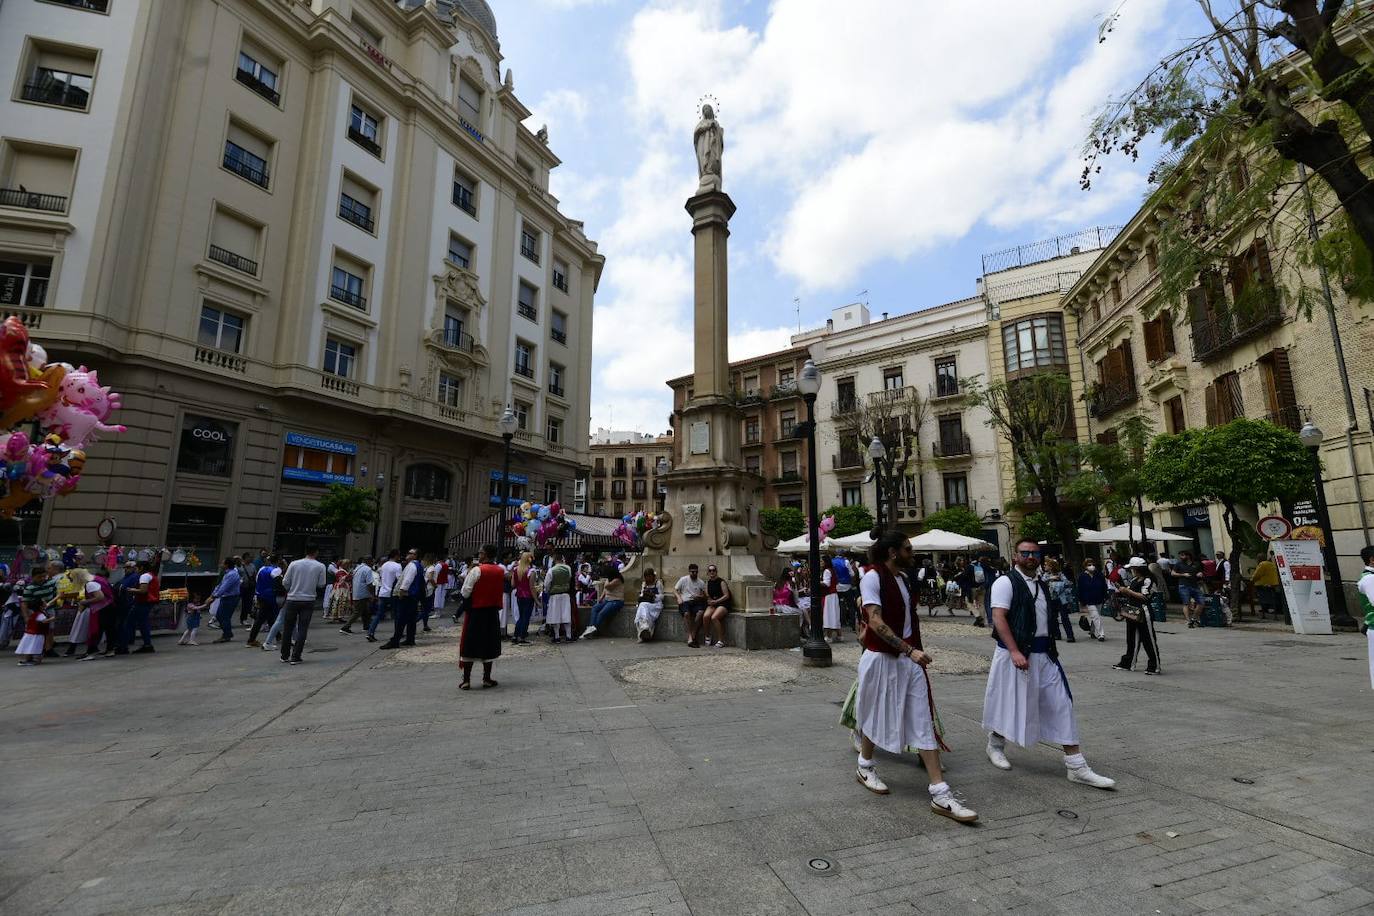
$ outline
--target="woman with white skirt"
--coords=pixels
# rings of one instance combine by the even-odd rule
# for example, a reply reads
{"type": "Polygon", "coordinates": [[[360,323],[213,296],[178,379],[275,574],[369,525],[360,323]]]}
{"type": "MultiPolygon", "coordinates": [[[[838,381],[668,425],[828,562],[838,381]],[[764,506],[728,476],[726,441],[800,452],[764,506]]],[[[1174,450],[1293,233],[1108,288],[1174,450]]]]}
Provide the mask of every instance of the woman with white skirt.
{"type": "Polygon", "coordinates": [[[651,640],[663,607],[662,589],[653,568],[645,568],[635,616],[635,627],[639,642],[645,643],[651,640]]]}
{"type": "Polygon", "coordinates": [[[549,570],[544,581],[544,591],[548,596],[546,623],[551,628],[554,643],[572,640],[572,595],[574,584],[572,569],[564,562],[564,557],[560,554],[555,559],[555,563],[549,570]]]}
{"type": "Polygon", "coordinates": [[[841,612],[836,577],[828,558],[823,558],[822,586],[823,600],[823,627],[826,642],[842,642],[841,629],[841,612]]]}

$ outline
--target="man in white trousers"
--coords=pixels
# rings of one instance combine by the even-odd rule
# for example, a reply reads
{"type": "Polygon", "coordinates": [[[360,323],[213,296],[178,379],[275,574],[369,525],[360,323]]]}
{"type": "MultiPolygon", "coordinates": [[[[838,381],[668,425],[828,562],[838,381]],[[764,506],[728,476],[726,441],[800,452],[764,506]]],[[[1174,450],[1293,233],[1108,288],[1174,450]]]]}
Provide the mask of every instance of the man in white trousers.
{"type": "Polygon", "coordinates": [[[1006,738],[1025,748],[1042,741],[1063,746],[1068,781],[1103,789],[1114,788],[1115,782],[1091,770],[1081,752],[1071,693],[1049,627],[1048,591],[1037,575],[1042,550],[1034,540],[1023,539],[1016,544],[1015,569],[993,583],[990,599],[993,636],[998,644],[992,660],[986,692],[982,726],[989,734],[986,752],[993,765],[1002,770],[1012,769],[1005,752],[1006,738]]]}
{"type": "Polygon", "coordinates": [[[1361,549],[1361,558],[1364,565],[1358,584],[1360,603],[1368,641],[1371,687],[1374,688],[1374,544],[1361,549]]]}

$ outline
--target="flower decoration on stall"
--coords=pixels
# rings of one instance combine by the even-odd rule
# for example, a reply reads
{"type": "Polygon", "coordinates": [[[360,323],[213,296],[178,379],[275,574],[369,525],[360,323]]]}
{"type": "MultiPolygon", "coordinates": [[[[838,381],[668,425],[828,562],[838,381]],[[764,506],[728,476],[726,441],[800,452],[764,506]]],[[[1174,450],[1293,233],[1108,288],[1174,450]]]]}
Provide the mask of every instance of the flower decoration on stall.
{"type": "Polygon", "coordinates": [[[0,518],[11,518],[32,500],[64,495],[76,490],[87,458],[85,448],[96,440],[97,434],[123,432],[125,427],[104,422],[120,404],[120,396],[99,383],[96,372],[85,367],[74,368],[66,364],[48,364],[46,350],[30,341],[27,328],[16,315],[0,323],[0,518]],[[35,428],[26,430],[17,427],[31,422],[35,428]]]}

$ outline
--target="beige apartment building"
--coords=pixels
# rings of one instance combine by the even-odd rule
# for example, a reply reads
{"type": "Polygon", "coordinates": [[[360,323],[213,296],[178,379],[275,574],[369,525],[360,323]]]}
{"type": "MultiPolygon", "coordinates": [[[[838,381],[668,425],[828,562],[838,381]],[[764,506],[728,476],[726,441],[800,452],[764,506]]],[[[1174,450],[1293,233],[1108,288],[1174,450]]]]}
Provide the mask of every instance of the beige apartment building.
{"type": "Polygon", "coordinates": [[[660,468],[660,462],[672,462],[674,458],[674,437],[671,432],[658,436],[633,433],[615,433],[600,431],[606,434],[594,437],[590,447],[591,469],[586,484],[586,511],[592,515],[616,518],[641,511],[654,512],[661,510],[661,495],[658,478],[667,467],[660,468]]]}
{"type": "MultiPolygon", "coordinates": [[[[807,418],[805,403],[794,383],[809,355],[806,347],[794,346],[790,349],[730,362],[731,387],[740,412],[740,467],[763,480],[758,504],[768,508],[791,507],[805,511],[806,483],[809,474],[805,440],[795,437],[796,426],[807,418]]],[[[682,409],[693,396],[693,376],[683,376],[667,382],[673,391],[675,429],[680,422],[682,409]]],[[[680,446],[673,460],[682,460],[680,446]]]]}
{"type": "Polygon", "coordinates": [[[435,547],[491,510],[501,475],[503,445],[494,422],[508,403],[519,419],[512,479],[516,499],[571,497],[578,470],[586,465],[593,297],[604,263],[595,246],[548,192],[548,172],[560,164],[544,131],[532,132],[502,59],[495,20],[484,0],[8,0],[0,6],[0,59],[11,91],[0,103],[0,305],[23,316],[52,359],[93,366],[125,399],[116,419],[130,428],[95,445],[77,493],[34,508],[21,528],[24,542],[93,544],[98,521],[114,518],[117,543],[195,546],[202,561],[271,544],[298,551],[308,537],[349,554],[369,547],[369,533],[332,543],[307,507],[328,482],[382,484],[379,544],[435,547]]]}
{"type": "MultiPolygon", "coordinates": [[[[1298,316],[1285,291],[1300,282],[1320,291],[1321,277],[1286,274],[1298,268],[1270,253],[1283,245],[1251,228],[1236,233],[1235,256],[1227,276],[1199,283],[1180,304],[1159,301],[1158,215],[1148,202],[1075,284],[1065,300],[1066,320],[1076,320],[1082,372],[1089,382],[1088,418],[1079,435],[1108,441],[1126,418],[1144,414],[1159,434],[1223,424],[1237,417],[1266,419],[1297,432],[1310,419],[1326,434],[1320,452],[1336,548],[1347,582],[1359,573],[1359,549],[1369,542],[1368,501],[1374,493],[1374,444],[1371,440],[1370,392],[1374,387],[1374,305],[1347,297],[1338,283],[1332,283],[1333,320],[1320,309],[1310,318],[1298,316]],[[1227,307],[1253,283],[1267,295],[1251,297],[1265,304],[1243,315],[1227,307]],[[1338,369],[1336,347],[1338,336],[1348,372],[1344,379],[1338,369]]],[[[1231,548],[1218,504],[1147,503],[1149,524],[1191,538],[1193,548],[1207,554],[1231,548]]],[[[1255,221],[1256,225],[1288,225],[1306,232],[1306,218],[1299,198],[1290,221],[1255,221]]],[[[1291,506],[1246,506],[1239,511],[1252,522],[1265,511],[1281,511],[1291,519],[1291,506]]]]}

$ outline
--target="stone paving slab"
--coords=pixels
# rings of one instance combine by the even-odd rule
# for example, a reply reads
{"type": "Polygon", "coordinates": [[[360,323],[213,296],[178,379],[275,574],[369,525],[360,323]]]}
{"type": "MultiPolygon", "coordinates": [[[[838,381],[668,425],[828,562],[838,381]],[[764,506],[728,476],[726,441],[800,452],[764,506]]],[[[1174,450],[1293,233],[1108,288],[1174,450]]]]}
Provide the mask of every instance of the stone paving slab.
{"type": "Polygon", "coordinates": [[[931,634],[937,662],[931,677],[951,744],[948,779],[984,817],[977,828],[959,826],[928,811],[925,773],[913,758],[882,757],[880,768],[893,794],[875,797],[855,784],[848,734],[835,723],[859,653],[843,643],[831,669],[801,669],[795,652],[692,651],[680,645],[609,639],[507,652],[497,666],[498,690],[458,692],[451,631],[431,633],[414,652],[386,653],[320,626],[299,668],[238,644],[179,649],[161,638],[155,656],[0,670],[4,830],[0,832],[0,912],[7,914],[476,913],[537,914],[1162,913],[1374,913],[1374,827],[1368,818],[1368,773],[1374,710],[1360,639],[1344,636],[1303,640],[1271,630],[1162,630],[1166,676],[1112,671],[1121,638],[1063,647],[1089,759],[1120,783],[1110,794],[1068,784],[1053,749],[1012,749],[1013,773],[995,771],[981,754],[982,675],[939,670],[940,650],[961,661],[990,655],[986,632],[944,620],[931,634]]]}

